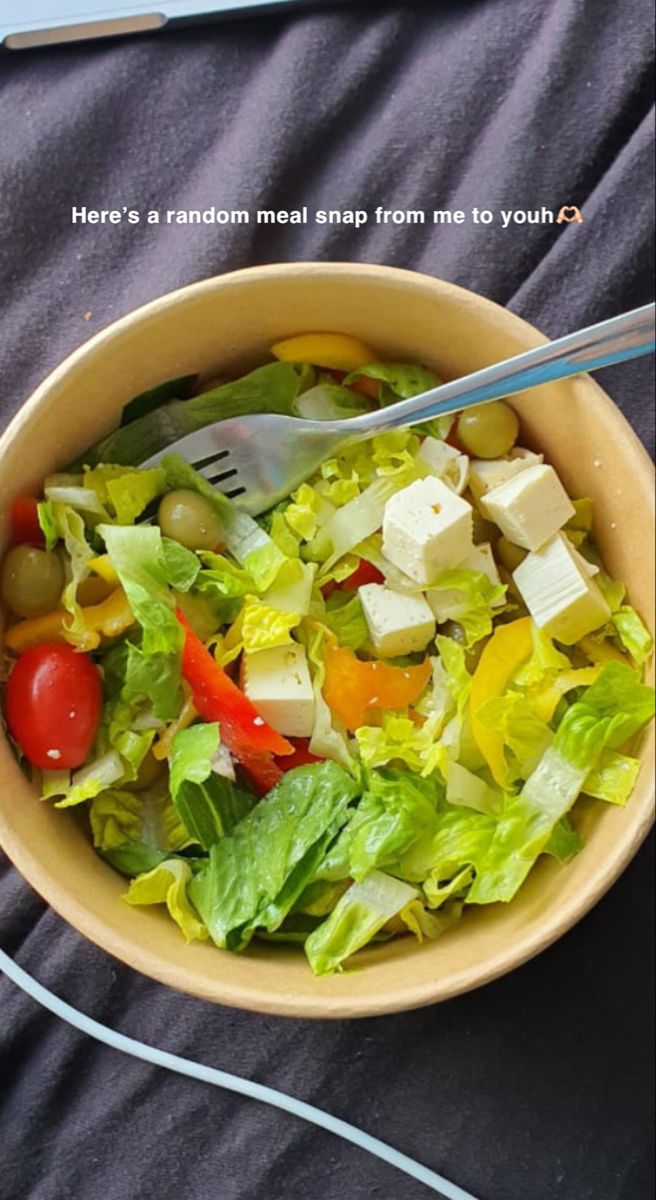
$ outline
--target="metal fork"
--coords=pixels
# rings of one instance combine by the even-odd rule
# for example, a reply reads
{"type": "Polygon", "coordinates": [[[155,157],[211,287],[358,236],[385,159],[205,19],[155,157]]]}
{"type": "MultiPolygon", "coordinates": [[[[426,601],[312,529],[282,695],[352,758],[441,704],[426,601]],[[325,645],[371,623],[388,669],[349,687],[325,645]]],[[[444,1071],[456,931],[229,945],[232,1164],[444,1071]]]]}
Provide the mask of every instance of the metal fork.
{"type": "Polygon", "coordinates": [[[143,468],[155,466],[168,454],[177,453],[187,460],[208,482],[236,500],[239,507],[255,517],[286,497],[342,446],[357,439],[365,439],[386,430],[413,425],[576,374],[597,369],[655,351],[655,307],[653,303],[592,326],[377,411],[333,423],[278,415],[248,415],[215,423],[186,436],[142,464],[143,468]]]}

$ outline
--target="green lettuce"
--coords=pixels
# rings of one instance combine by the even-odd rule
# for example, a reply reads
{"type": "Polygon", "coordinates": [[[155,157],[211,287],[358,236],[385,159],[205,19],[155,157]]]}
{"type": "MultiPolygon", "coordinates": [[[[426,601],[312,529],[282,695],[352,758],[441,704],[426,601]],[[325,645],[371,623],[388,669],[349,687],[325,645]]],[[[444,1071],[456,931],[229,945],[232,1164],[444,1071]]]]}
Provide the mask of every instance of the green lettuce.
{"type": "Polygon", "coordinates": [[[622,605],[613,613],[611,622],[616,636],[621,646],[631,657],[638,666],[644,666],[650,659],[654,649],[654,641],[643,621],[634,608],[628,605],[622,605]]]}
{"type": "Polygon", "coordinates": [[[83,462],[91,466],[104,462],[129,466],[137,466],[188,434],[219,421],[250,413],[279,413],[293,416],[297,397],[308,377],[290,364],[272,363],[257,369],[242,377],[187,400],[173,399],[117,430],[84,454],[83,462]]]}
{"type": "Polygon", "coordinates": [[[123,874],[132,877],[149,870],[174,854],[194,845],[194,839],[190,836],[168,794],[168,788],[160,787],[138,792],[112,789],[105,791],[90,803],[89,814],[94,846],[101,856],[123,874]]]}
{"type": "Polygon", "coordinates": [[[255,800],[253,796],[237,788],[231,780],[213,770],[213,759],[219,749],[220,741],[219,726],[215,724],[197,724],[188,729],[177,733],[173,740],[169,783],[172,797],[183,824],[195,841],[207,850],[232,831],[239,822],[253,807],[255,800]]]}
{"type": "Polygon", "coordinates": [[[397,915],[418,896],[416,889],[401,881],[378,871],[372,871],[362,882],[353,884],[343,895],[330,915],[305,940],[305,951],[312,970],[317,975],[325,975],[337,971],[343,962],[374,938],[391,919],[397,915]]]}
{"type": "Polygon", "coordinates": [[[84,487],[92,490],[111,521],[121,525],[133,525],[147,507],[166,491],[166,473],[160,468],[126,470],[124,466],[108,465],[100,465],[84,471],[84,487]]]}
{"type": "Polygon", "coordinates": [[[189,885],[192,878],[192,870],[190,864],[179,858],[174,859],[165,859],[145,874],[141,874],[131,882],[128,891],[123,898],[130,905],[139,906],[165,903],[169,913],[183,934],[187,942],[198,940],[202,941],[208,938],[208,932],[191,905],[188,895],[189,885]]]}
{"type": "Polygon", "coordinates": [[[365,792],[335,844],[319,867],[318,877],[336,882],[347,877],[362,881],[372,869],[392,867],[409,847],[437,825],[437,803],[443,799],[445,789],[438,777],[427,779],[396,769],[390,768],[384,771],[369,772],[365,792]]]}
{"type": "Polygon", "coordinates": [[[355,650],[361,649],[369,639],[369,632],[360,598],[357,593],[350,596],[346,593],[337,592],[330,596],[326,604],[322,620],[325,625],[335,634],[340,645],[355,650]]]}
{"type": "Polygon", "coordinates": [[[502,585],[495,585],[484,573],[468,570],[454,569],[443,573],[435,583],[430,586],[431,597],[439,607],[439,622],[456,621],[462,628],[469,648],[491,633],[495,610],[505,600],[506,588],[502,585]]]}
{"type": "Polygon", "coordinates": [[[313,876],[329,845],[347,818],[349,806],[359,792],[352,778],[335,763],[325,762],[291,770],[283,778],[227,836],[211,847],[209,862],[196,876],[190,886],[190,896],[217,946],[240,951],[247,945],[256,929],[277,930],[313,876]]]}
{"type": "Polygon", "coordinates": [[[586,778],[582,789],[585,794],[621,806],[625,805],[631,795],[639,774],[641,765],[639,760],[610,750],[604,750],[595,766],[586,778]]]}
{"type": "Polygon", "coordinates": [[[612,661],[604,667],[597,680],[565,713],[553,741],[518,795],[508,797],[484,859],[477,869],[477,875],[466,902],[483,904],[512,899],[549,841],[556,826],[573,806],[604,750],[616,750],[637,732],[654,714],[654,691],[642,684],[634,670],[612,661]]]}
{"type": "Polygon", "coordinates": [[[183,631],[175,615],[173,598],[170,592],[161,532],[157,526],[139,526],[127,527],[100,525],[97,530],[105,543],[111,564],[117,572],[133,613],[143,632],[143,650],[145,654],[176,654],[182,649],[183,631]]]}
{"type": "Polygon", "coordinates": [[[172,539],[162,537],[162,551],[167,582],[174,590],[181,592],[188,592],[194,587],[201,569],[201,564],[197,555],[172,539]]]}

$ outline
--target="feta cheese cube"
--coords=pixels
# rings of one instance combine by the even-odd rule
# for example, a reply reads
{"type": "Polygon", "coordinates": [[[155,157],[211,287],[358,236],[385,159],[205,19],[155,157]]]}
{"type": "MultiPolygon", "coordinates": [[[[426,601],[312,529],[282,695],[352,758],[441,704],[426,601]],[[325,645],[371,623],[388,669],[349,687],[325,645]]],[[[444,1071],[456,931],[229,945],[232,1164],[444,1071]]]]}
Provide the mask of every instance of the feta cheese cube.
{"type": "Polygon", "coordinates": [[[296,643],[243,655],[243,685],[245,693],[265,721],[281,734],[293,737],[310,737],[313,731],[315,708],[315,701],[305,648],[296,643]]]}
{"type": "Polygon", "coordinates": [[[530,553],[513,574],[515,584],[536,624],[550,636],[565,644],[572,644],[601,626],[610,619],[610,609],[600,590],[581,561],[581,557],[563,534],[558,533],[537,551],[530,553]]]}
{"type": "Polygon", "coordinates": [[[530,451],[522,448],[515,448],[508,457],[491,460],[471,460],[469,467],[469,487],[477,503],[490,490],[506,482],[531,466],[540,465],[543,461],[543,455],[537,455],[530,451]]]}
{"type": "Polygon", "coordinates": [[[384,657],[394,657],[424,650],[436,633],[435,619],[423,595],[401,594],[381,584],[368,584],[359,587],[359,594],[372,643],[377,653],[384,657]]]}
{"type": "Polygon", "coordinates": [[[434,582],[441,572],[460,564],[473,548],[473,512],[471,506],[443,482],[433,476],[417,481],[392,496],[384,507],[382,554],[419,584],[434,582]]]}
{"type": "Polygon", "coordinates": [[[468,481],[469,471],[469,458],[450,445],[433,437],[428,436],[424,440],[417,454],[417,458],[426,464],[434,474],[460,495],[464,491],[468,481]]]}
{"type": "Polygon", "coordinates": [[[529,550],[537,550],[575,515],[575,510],[553,467],[546,465],[536,465],[523,470],[519,474],[488,492],[481,500],[480,505],[483,514],[496,523],[505,537],[514,544],[529,550]]]}
{"type": "MultiPolygon", "coordinates": [[[[429,589],[426,593],[426,599],[439,624],[443,624],[450,620],[457,620],[462,611],[465,600],[463,593],[456,588],[446,588],[437,590],[429,589]]],[[[459,570],[475,571],[486,575],[495,586],[501,583],[490,544],[481,544],[474,547],[465,560],[458,566],[459,570]]],[[[503,604],[503,599],[498,602],[503,604]]]]}

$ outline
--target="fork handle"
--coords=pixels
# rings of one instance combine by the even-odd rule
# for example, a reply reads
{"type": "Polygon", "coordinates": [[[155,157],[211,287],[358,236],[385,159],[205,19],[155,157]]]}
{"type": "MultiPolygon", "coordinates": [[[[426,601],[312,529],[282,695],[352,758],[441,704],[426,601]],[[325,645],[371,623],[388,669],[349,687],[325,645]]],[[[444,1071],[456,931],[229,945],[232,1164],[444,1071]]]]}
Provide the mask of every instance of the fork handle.
{"type": "Polygon", "coordinates": [[[503,361],[373,413],[365,414],[348,422],[349,432],[372,432],[414,424],[426,419],[448,414],[586,371],[591,371],[653,352],[655,348],[655,317],[656,305],[652,303],[594,325],[503,361]]]}

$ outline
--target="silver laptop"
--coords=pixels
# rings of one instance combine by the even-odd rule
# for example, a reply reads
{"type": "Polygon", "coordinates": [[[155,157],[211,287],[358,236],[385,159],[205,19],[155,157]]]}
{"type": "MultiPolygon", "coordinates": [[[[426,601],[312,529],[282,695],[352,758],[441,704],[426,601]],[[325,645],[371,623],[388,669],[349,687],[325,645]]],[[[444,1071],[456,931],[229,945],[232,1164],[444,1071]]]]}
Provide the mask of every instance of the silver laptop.
{"type": "Polygon", "coordinates": [[[0,44],[7,49],[16,50],[97,38],[158,31],[175,22],[196,22],[204,19],[253,15],[314,6],[322,0],[131,0],[58,0],[0,0],[0,44]]]}

